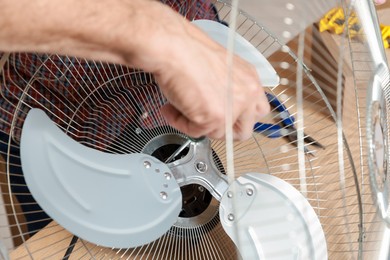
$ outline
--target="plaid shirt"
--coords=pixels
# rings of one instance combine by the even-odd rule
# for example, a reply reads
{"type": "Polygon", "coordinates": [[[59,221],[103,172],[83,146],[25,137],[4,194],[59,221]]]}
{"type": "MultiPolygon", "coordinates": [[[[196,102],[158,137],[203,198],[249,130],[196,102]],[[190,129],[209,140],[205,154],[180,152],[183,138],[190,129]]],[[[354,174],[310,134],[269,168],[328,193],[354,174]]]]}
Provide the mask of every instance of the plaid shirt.
{"type": "MultiPolygon", "coordinates": [[[[0,131],[12,137],[14,141],[19,142],[22,124],[30,108],[40,108],[46,111],[53,121],[60,126],[71,136],[78,141],[102,150],[106,145],[115,140],[128,125],[139,125],[145,128],[151,128],[165,124],[156,104],[162,105],[165,101],[151,75],[124,66],[73,58],[64,56],[40,54],[14,53],[9,56],[0,76],[0,131]]],[[[218,19],[215,8],[208,0],[166,0],[162,2],[170,6],[189,20],[198,19],[218,19]]],[[[0,58],[4,55],[0,53],[0,58]]]]}

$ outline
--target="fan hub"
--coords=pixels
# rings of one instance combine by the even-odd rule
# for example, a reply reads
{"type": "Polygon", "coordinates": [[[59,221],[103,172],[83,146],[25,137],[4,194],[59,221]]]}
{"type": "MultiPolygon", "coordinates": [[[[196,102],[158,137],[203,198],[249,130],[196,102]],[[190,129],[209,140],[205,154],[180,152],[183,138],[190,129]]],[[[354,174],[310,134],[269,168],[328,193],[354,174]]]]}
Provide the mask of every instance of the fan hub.
{"type": "MultiPolygon", "coordinates": [[[[211,143],[209,139],[206,138],[197,142],[192,142],[169,163],[168,165],[180,187],[191,184],[196,184],[204,187],[219,201],[228,187],[228,183],[225,175],[216,166],[213,159],[213,153],[211,147],[211,143]]],[[[147,154],[151,155],[162,161],[164,161],[170,157],[180,146],[184,144],[187,140],[184,136],[177,134],[163,134],[151,139],[144,147],[141,152],[147,154]]]]}
{"type": "MultiPolygon", "coordinates": [[[[213,153],[210,141],[207,139],[197,142],[192,142],[176,156],[172,160],[168,165],[172,172],[181,189],[183,198],[182,205],[182,210],[176,223],[175,226],[180,227],[194,227],[204,225],[208,223],[217,216],[220,199],[228,186],[226,179],[223,173],[223,169],[219,169],[215,166],[214,159],[219,160],[218,156],[213,159],[213,153]]],[[[188,140],[183,135],[177,134],[162,134],[151,139],[144,147],[142,152],[153,156],[162,161],[166,161],[176,150],[184,144],[188,140]]]]}

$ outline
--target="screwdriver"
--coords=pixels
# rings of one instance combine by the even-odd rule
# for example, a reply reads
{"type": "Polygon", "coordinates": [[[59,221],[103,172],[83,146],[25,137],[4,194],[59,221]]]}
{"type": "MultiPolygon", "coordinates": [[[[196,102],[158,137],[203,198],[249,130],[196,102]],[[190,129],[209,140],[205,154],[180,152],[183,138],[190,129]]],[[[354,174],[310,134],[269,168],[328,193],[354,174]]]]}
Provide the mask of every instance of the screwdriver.
{"type": "Polygon", "coordinates": [[[169,163],[170,162],[178,155],[192,142],[197,142],[201,141],[205,139],[205,136],[204,136],[197,138],[193,138],[189,137],[186,141],[186,142],[181,145],[165,162],[165,163],[169,163]]]}

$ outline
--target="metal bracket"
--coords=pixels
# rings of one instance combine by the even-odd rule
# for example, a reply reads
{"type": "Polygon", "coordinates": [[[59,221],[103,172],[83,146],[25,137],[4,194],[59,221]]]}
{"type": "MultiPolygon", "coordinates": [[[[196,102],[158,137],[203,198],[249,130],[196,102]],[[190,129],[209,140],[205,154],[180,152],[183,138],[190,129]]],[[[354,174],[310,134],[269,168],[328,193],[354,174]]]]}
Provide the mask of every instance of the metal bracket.
{"type": "Polygon", "coordinates": [[[168,166],[180,186],[191,184],[198,184],[203,186],[219,201],[221,200],[223,195],[228,188],[228,184],[226,176],[221,173],[217,168],[213,160],[212,154],[211,143],[209,139],[206,138],[197,142],[191,142],[189,146],[189,152],[182,158],[168,164],[168,166]]]}

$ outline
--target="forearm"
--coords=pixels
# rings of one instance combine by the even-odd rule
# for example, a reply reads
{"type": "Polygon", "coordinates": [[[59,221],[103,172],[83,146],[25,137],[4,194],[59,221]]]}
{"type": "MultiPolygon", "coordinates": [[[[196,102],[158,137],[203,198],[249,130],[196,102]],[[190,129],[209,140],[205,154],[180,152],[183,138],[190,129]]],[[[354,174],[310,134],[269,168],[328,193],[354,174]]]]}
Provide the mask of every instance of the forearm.
{"type": "Polygon", "coordinates": [[[0,51],[28,51],[63,54],[97,60],[101,60],[136,67],[152,73],[169,103],[164,106],[161,111],[170,125],[193,137],[206,136],[220,140],[224,136],[226,99],[225,94],[229,85],[233,101],[233,127],[236,139],[244,139],[251,136],[253,126],[270,108],[254,67],[236,56],[233,57],[234,70],[230,70],[226,65],[228,54],[227,50],[212,40],[205,34],[174,11],[158,2],[149,0],[0,0],[0,51]]]}
{"type": "Polygon", "coordinates": [[[0,51],[28,51],[63,54],[124,64],[131,66],[139,67],[153,72],[155,65],[149,60],[153,57],[157,59],[156,52],[164,48],[158,44],[168,44],[161,37],[173,37],[176,32],[184,29],[179,27],[185,23],[181,17],[158,2],[145,0],[44,0],[17,0],[13,1],[5,0],[0,0],[1,9],[0,14],[0,51]],[[170,28],[171,22],[176,28],[170,28]]]}

